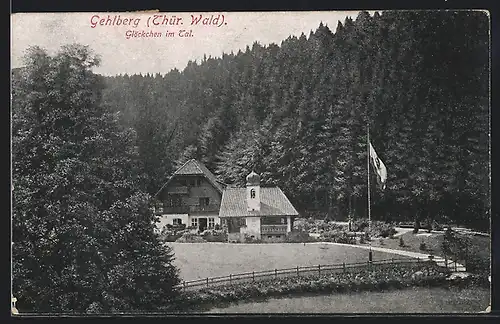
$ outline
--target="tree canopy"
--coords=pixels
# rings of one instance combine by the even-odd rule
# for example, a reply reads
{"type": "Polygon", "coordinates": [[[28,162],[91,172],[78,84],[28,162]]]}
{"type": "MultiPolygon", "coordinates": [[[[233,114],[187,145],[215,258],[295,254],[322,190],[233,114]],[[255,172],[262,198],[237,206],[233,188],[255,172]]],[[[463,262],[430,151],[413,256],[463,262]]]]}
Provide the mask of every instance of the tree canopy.
{"type": "Polygon", "coordinates": [[[172,264],[173,254],[170,248],[162,245],[154,231],[154,216],[150,210],[146,183],[142,174],[135,130],[120,125],[118,116],[102,103],[103,78],[93,73],[91,69],[99,64],[99,59],[87,46],[67,45],[52,57],[39,47],[30,48],[25,58],[25,65],[13,80],[12,105],[13,264],[13,292],[19,300],[18,307],[21,311],[52,312],[106,312],[156,309],[171,299],[175,293],[173,286],[179,282],[177,270],[172,264]]]}
{"type": "Polygon", "coordinates": [[[264,185],[279,185],[301,212],[316,211],[338,218],[350,215],[366,216],[366,126],[369,122],[371,142],[388,169],[387,189],[382,191],[372,187],[373,218],[382,219],[418,219],[443,217],[467,225],[489,228],[489,57],[488,16],[482,11],[387,11],[372,15],[362,11],[355,19],[347,17],[343,23],[339,22],[334,32],[324,23],[308,35],[290,36],[279,44],[262,45],[255,42],[242,51],[189,63],[183,71],[174,70],[164,75],[120,76],[105,78],[104,102],[122,113],[124,125],[134,125],[139,134],[138,149],[144,151],[143,163],[158,168],[144,168],[152,191],[174,171],[176,164],[191,158],[199,158],[224,181],[241,185],[250,169],[262,173],[264,185]],[[164,139],[173,133],[171,141],[164,139]]]}

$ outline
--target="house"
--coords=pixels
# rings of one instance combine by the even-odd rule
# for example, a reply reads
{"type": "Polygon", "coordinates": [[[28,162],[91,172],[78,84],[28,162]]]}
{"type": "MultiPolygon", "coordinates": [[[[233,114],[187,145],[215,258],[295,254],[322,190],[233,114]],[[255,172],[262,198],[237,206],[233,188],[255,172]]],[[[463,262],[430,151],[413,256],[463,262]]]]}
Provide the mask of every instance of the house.
{"type": "Polygon", "coordinates": [[[283,241],[292,230],[294,218],[298,216],[298,213],[281,189],[277,187],[260,187],[260,176],[252,171],[246,178],[246,188],[227,188],[223,191],[219,214],[219,217],[227,228],[228,232],[228,239],[231,243],[237,241],[242,242],[248,239],[259,239],[265,241],[283,241]]]}
{"type": "Polygon", "coordinates": [[[211,172],[199,161],[191,159],[179,168],[163,186],[155,197],[156,201],[154,211],[160,219],[156,229],[161,230],[166,224],[174,227],[185,226],[196,231],[202,231],[222,225],[228,232],[228,240],[232,242],[237,241],[242,242],[248,239],[260,239],[264,241],[283,241],[292,230],[294,218],[299,214],[279,187],[260,187],[260,175],[252,171],[246,178],[246,188],[231,188],[216,179],[215,175],[211,172]]]}
{"type": "Polygon", "coordinates": [[[224,184],[218,181],[214,175],[203,164],[196,160],[191,159],[179,168],[161,188],[155,198],[156,201],[154,209],[155,214],[160,217],[160,221],[157,225],[157,229],[161,229],[165,225],[169,224],[173,226],[183,226],[190,227],[195,230],[203,231],[207,229],[213,228],[220,224],[219,212],[224,184]]]}

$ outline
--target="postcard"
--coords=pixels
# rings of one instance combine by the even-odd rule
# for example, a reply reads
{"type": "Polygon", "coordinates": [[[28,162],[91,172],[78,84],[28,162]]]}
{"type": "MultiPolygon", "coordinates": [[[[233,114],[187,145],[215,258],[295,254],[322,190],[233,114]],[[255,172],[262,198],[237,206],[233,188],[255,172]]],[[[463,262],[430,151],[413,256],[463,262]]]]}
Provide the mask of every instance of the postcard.
{"type": "Polygon", "coordinates": [[[152,12],[15,13],[11,15],[11,96],[12,312],[13,316],[164,315],[241,315],[436,314],[491,313],[490,23],[489,11],[480,10],[265,11],[260,12],[152,12]]]}

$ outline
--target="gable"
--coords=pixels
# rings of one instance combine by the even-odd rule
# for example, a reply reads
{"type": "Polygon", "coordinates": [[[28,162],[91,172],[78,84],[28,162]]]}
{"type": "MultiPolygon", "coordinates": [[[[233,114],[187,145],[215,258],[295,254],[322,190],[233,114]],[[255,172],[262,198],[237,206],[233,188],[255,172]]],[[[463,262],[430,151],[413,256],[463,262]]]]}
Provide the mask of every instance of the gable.
{"type": "Polygon", "coordinates": [[[222,195],[223,187],[212,172],[202,163],[194,159],[191,159],[185,163],[179,168],[173,174],[160,189],[155,195],[155,198],[159,194],[175,179],[179,176],[183,175],[188,176],[197,175],[202,176],[222,195]]]}

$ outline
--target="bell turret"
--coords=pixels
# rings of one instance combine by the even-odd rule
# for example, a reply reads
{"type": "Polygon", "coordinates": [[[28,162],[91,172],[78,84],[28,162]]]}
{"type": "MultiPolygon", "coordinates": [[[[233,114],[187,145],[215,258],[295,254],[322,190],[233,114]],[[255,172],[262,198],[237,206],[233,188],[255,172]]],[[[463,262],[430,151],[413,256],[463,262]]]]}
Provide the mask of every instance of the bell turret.
{"type": "Polygon", "coordinates": [[[247,211],[260,211],[260,176],[256,173],[252,171],[251,173],[247,175],[246,179],[247,195],[247,211]]]}

